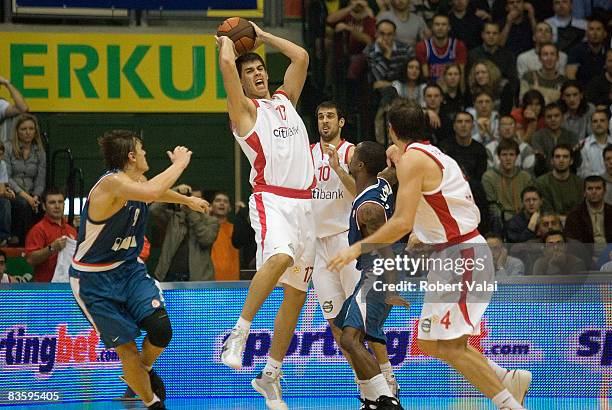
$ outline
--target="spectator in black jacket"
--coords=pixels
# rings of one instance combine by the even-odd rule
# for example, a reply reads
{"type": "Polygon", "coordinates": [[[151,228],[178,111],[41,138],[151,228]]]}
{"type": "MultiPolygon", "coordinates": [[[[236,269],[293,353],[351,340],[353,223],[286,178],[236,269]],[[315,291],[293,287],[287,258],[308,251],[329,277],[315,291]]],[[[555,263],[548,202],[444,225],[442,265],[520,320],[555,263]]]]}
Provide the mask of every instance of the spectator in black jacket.
{"type": "Polygon", "coordinates": [[[540,211],[542,204],[542,199],[541,194],[537,188],[532,186],[524,188],[521,195],[523,205],[523,209],[518,213],[508,222],[507,229],[507,238],[510,243],[516,243],[525,242],[531,239],[537,238],[537,226],[540,215],[540,211]]]}

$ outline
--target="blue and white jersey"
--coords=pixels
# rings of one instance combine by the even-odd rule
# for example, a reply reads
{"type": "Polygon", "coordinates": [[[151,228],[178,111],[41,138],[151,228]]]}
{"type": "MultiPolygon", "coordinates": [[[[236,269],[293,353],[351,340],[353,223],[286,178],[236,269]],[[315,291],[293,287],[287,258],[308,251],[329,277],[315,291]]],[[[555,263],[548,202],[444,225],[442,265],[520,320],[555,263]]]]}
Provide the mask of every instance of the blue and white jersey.
{"type": "MultiPolygon", "coordinates": [[[[360,229],[357,217],[358,210],[364,203],[374,203],[382,206],[385,212],[386,221],[391,217],[394,211],[394,196],[391,185],[384,178],[378,178],[377,184],[372,185],[363,190],[355,199],[352,206],[349,227],[349,233],[348,237],[350,246],[364,238],[360,229]]],[[[373,266],[373,259],[377,257],[374,253],[368,253],[360,256],[357,260],[357,269],[364,270],[373,266]]]]}
{"type": "MultiPolygon", "coordinates": [[[[72,262],[72,268],[80,271],[93,272],[99,272],[112,270],[125,262],[137,259],[143,247],[148,209],[148,204],[138,201],[127,201],[123,207],[115,214],[103,221],[95,221],[91,220],[88,213],[89,203],[89,195],[81,214],[81,221],[78,234],[76,250],[72,262]]],[[[102,175],[90,192],[105,178],[118,172],[116,169],[102,175]]]]}

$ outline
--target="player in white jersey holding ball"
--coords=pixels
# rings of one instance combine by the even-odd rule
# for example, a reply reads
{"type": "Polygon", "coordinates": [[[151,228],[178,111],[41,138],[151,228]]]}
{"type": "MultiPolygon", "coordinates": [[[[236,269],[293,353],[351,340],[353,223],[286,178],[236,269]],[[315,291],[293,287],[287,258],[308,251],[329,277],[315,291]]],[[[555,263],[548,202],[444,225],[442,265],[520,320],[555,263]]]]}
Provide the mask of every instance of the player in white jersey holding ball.
{"type": "MultiPolygon", "coordinates": [[[[345,300],[352,295],[361,276],[354,264],[350,264],[341,269],[339,273],[333,272],[326,268],[331,257],[348,246],[349,219],[356,190],[354,178],[349,174],[348,167],[356,146],[342,138],[342,129],[345,124],[345,119],[337,103],[329,100],[320,104],[316,110],[318,128],[320,139],[319,143],[310,145],[314,162],[317,185],[313,192],[313,208],[316,236],[316,255],[312,280],[324,317],[328,322],[338,346],[340,345],[341,330],[333,323],[345,300]]],[[[388,357],[386,347],[383,343],[370,342],[370,346],[393,393],[397,396],[399,388],[388,357]]],[[[350,356],[344,351],[345,358],[352,364],[350,356]]]]}
{"type": "Polygon", "coordinates": [[[250,219],[256,234],[257,250],[257,272],[252,281],[239,320],[224,344],[221,359],[227,366],[238,369],[242,366],[242,357],[252,321],[259,309],[278,283],[284,287],[284,298],[276,318],[269,358],[263,371],[252,382],[252,386],[265,397],[268,408],[281,410],[289,408],[283,400],[279,381],[281,364],[292,339],[299,315],[303,306],[313,269],[315,236],[312,215],[312,189],[316,184],[306,128],[295,108],[306,78],[309,59],[308,54],[304,49],[288,41],[265,32],[253,24],[257,36],[255,48],[262,43],[276,48],[289,58],[290,64],[286,71],[283,84],[272,96],[268,88],[268,75],[262,57],[252,52],[238,57],[232,40],[225,36],[216,38],[219,49],[219,64],[227,94],[228,111],[234,136],[252,165],[250,180],[254,192],[249,201],[250,219]]]}
{"type": "MultiPolygon", "coordinates": [[[[470,265],[464,264],[465,270],[461,273],[438,268],[429,269],[428,283],[461,283],[467,288],[466,283],[482,283],[486,280],[493,281],[494,269],[491,253],[482,237],[477,230],[481,215],[473,200],[470,188],[458,164],[451,158],[421,139],[426,121],[422,108],[405,100],[395,101],[388,114],[389,133],[393,142],[401,154],[396,161],[397,175],[399,184],[394,215],[373,234],[339,253],[330,261],[329,268],[336,271],[362,254],[362,245],[391,244],[411,232],[420,242],[433,245],[435,252],[430,256],[430,260],[441,260],[449,258],[458,264],[472,258],[470,265]]],[[[453,293],[426,292],[418,333],[418,345],[426,354],[444,361],[460,373],[473,385],[494,402],[497,408],[508,410],[524,410],[522,404],[531,380],[531,374],[526,371],[509,371],[487,359],[478,351],[469,345],[468,340],[471,335],[480,334],[480,321],[486,309],[490,295],[476,294],[472,291],[462,291],[453,293]]]]}

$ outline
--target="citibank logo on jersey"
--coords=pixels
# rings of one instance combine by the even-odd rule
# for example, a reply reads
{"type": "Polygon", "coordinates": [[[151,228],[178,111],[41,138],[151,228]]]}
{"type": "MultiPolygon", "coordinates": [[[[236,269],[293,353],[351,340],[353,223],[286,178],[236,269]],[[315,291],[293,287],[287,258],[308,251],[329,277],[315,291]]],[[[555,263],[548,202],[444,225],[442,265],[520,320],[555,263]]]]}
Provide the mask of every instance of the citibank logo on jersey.
{"type": "Polygon", "coordinates": [[[298,134],[300,129],[296,126],[286,127],[282,126],[273,130],[273,133],[274,137],[279,138],[286,138],[291,137],[298,134]]]}
{"type": "MultiPolygon", "coordinates": [[[[296,331],[287,353],[287,362],[291,362],[292,358],[317,357],[326,362],[335,361],[344,362],[345,360],[341,352],[336,345],[329,326],[318,331],[296,331]]],[[[418,347],[417,338],[419,321],[415,320],[410,329],[390,329],[385,331],[390,362],[394,366],[401,366],[408,359],[431,359],[418,347]]],[[[484,354],[490,356],[512,357],[513,360],[526,361],[538,360],[541,356],[530,343],[503,343],[488,341],[489,332],[483,320],[481,324],[481,335],[470,337],[469,343],[484,354]]],[[[252,368],[266,359],[270,349],[273,331],[267,330],[252,330],[247,340],[243,358],[243,368],[252,368]]],[[[216,360],[219,361],[221,347],[229,333],[218,336],[216,343],[216,360]]]]}
{"type": "Polygon", "coordinates": [[[73,367],[82,367],[99,366],[105,363],[110,364],[114,367],[120,366],[118,354],[113,350],[99,347],[100,339],[93,327],[80,334],[68,335],[68,324],[59,324],[53,333],[42,336],[28,333],[26,325],[19,325],[0,333],[0,370],[19,370],[30,369],[42,376],[50,375],[58,365],[73,367]]]}

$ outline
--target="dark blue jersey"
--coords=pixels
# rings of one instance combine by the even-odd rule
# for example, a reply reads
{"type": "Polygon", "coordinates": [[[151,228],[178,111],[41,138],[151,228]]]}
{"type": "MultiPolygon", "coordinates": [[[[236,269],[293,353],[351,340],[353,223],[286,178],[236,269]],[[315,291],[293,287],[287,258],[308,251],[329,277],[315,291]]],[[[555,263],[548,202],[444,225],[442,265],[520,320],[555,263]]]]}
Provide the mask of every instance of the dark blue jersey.
{"type": "MultiPolygon", "coordinates": [[[[390,184],[384,178],[378,178],[377,184],[369,186],[358,195],[353,202],[350,219],[349,232],[348,238],[351,245],[364,238],[357,219],[357,213],[360,206],[366,203],[374,203],[383,207],[387,221],[392,216],[394,209],[394,195],[390,184]]],[[[377,257],[371,253],[360,255],[357,261],[357,269],[361,270],[370,268],[373,264],[373,259],[377,257]]]]}
{"type": "MultiPolygon", "coordinates": [[[[125,205],[116,213],[104,221],[94,221],[89,218],[88,211],[90,201],[88,197],[81,215],[81,221],[78,234],[77,245],[72,265],[74,269],[82,271],[107,271],[115,268],[125,262],[137,259],[143,247],[148,209],[148,204],[138,201],[126,201],[125,205]]],[[[110,171],[101,176],[90,192],[106,177],[119,171],[110,171]]]]}

